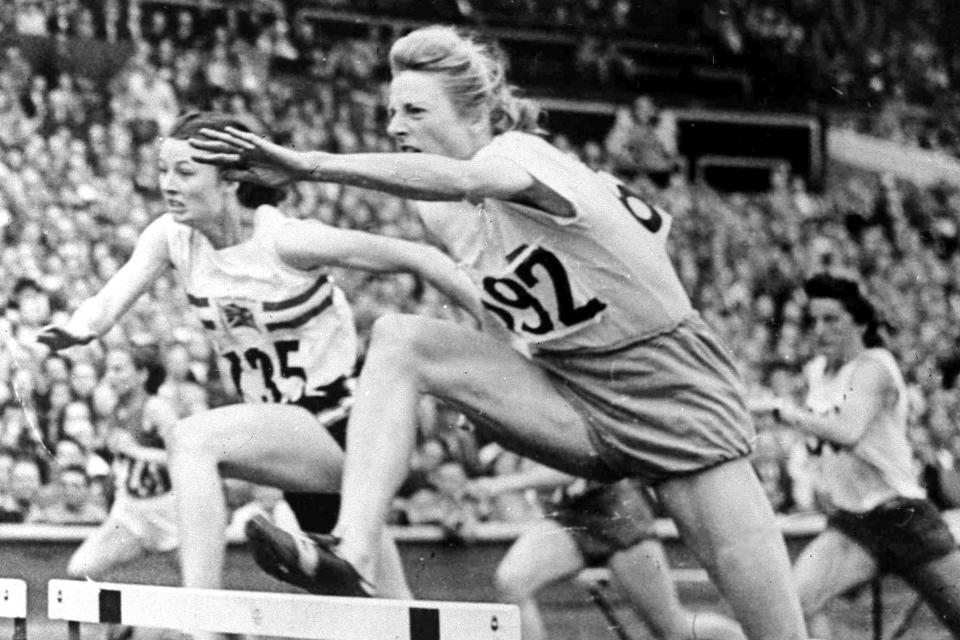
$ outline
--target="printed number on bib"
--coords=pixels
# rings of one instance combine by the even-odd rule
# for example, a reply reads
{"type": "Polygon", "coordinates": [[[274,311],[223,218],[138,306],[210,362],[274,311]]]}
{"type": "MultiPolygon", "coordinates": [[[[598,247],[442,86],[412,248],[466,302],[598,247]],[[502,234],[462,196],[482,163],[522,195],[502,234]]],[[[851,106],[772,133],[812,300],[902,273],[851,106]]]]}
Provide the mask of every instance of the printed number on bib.
{"type": "Polygon", "coordinates": [[[598,318],[607,305],[599,299],[583,294],[561,261],[553,252],[538,246],[523,245],[510,254],[512,260],[506,273],[500,277],[485,276],[482,281],[483,305],[503,322],[507,329],[523,336],[530,342],[541,342],[573,333],[598,318]]]}
{"type": "Polygon", "coordinates": [[[269,351],[254,346],[241,352],[227,352],[223,354],[230,366],[230,374],[235,387],[247,398],[258,398],[264,402],[274,403],[299,400],[303,396],[307,374],[302,367],[291,365],[291,359],[299,351],[300,340],[282,340],[274,343],[269,351]]]}
{"type": "Polygon", "coordinates": [[[611,174],[604,172],[596,172],[608,184],[622,205],[638,223],[651,233],[655,234],[664,229],[664,237],[669,230],[671,218],[667,213],[655,206],[650,205],[611,174]]]}

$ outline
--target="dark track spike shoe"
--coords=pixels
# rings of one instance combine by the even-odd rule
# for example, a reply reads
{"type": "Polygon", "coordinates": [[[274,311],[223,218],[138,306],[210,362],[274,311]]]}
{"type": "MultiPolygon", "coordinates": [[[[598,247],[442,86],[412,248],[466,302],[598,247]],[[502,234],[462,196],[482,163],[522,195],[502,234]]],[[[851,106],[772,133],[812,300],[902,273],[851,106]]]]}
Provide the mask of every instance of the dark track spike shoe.
{"type": "Polygon", "coordinates": [[[371,597],[374,587],[360,575],[351,564],[336,553],[336,545],[340,542],[335,536],[311,534],[295,535],[277,526],[261,515],[256,515],[247,522],[245,531],[258,566],[273,577],[315,594],[358,597],[371,597]]]}

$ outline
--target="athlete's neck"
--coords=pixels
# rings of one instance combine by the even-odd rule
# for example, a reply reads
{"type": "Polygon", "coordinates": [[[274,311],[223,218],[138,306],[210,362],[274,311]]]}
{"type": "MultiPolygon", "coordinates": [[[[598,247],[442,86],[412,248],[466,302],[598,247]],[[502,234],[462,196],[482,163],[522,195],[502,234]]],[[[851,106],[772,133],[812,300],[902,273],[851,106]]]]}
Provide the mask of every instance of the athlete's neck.
{"type": "Polygon", "coordinates": [[[858,338],[855,344],[854,343],[848,344],[842,351],[827,356],[827,371],[834,373],[844,366],[857,358],[865,349],[862,343],[858,338]]]}
{"type": "Polygon", "coordinates": [[[225,209],[222,215],[218,216],[205,225],[200,230],[215,249],[219,250],[244,243],[253,237],[256,224],[256,210],[237,206],[235,209],[225,209]]]}

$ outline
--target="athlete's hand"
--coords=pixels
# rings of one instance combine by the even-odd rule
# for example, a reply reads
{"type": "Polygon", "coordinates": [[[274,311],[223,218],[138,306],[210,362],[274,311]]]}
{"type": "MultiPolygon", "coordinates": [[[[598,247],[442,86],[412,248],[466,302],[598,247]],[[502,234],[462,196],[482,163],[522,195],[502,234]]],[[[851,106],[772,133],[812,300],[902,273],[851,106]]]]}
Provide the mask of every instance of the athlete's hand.
{"type": "Polygon", "coordinates": [[[771,393],[761,393],[749,396],[746,401],[747,407],[752,414],[759,415],[770,414],[779,411],[784,404],[784,400],[778,396],[771,393]]]}
{"type": "Polygon", "coordinates": [[[92,333],[81,333],[72,331],[60,326],[51,325],[42,328],[38,334],[36,341],[47,346],[54,352],[74,346],[87,344],[93,340],[96,336],[92,333]]]}
{"type": "Polygon", "coordinates": [[[224,167],[223,176],[227,179],[254,183],[269,187],[282,187],[294,181],[309,177],[311,167],[304,154],[274,143],[252,133],[228,127],[221,131],[207,128],[201,129],[202,138],[189,138],[189,145],[201,152],[192,156],[196,162],[224,167]]]}
{"type": "Polygon", "coordinates": [[[488,501],[498,493],[498,483],[495,478],[480,477],[471,480],[464,486],[464,495],[479,502],[483,502],[488,501]]]}

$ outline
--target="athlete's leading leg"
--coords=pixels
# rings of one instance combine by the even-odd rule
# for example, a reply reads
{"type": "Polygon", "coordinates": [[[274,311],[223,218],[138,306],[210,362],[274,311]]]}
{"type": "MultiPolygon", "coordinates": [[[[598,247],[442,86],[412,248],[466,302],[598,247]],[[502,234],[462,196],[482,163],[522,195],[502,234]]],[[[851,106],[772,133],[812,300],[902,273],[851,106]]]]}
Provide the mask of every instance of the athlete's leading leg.
{"type": "Polygon", "coordinates": [[[182,576],[184,587],[221,588],[227,514],[220,474],[293,491],[336,492],[342,464],[342,452],[331,437],[305,409],[288,405],[233,405],[194,415],[178,422],[167,440],[170,474],[177,499],[181,534],[182,576]]]}
{"type": "Polygon", "coordinates": [[[495,577],[495,584],[499,599],[503,602],[519,605],[521,618],[521,637],[525,640],[543,640],[547,637],[535,595],[545,586],[573,575],[585,566],[585,561],[571,535],[557,523],[551,520],[544,520],[524,532],[513,544],[499,565],[495,577]]]}
{"type": "Polygon", "coordinates": [[[769,503],[748,460],[741,458],[697,473],[668,480],[658,486],[657,491],[670,516],[675,520],[685,544],[693,550],[732,608],[747,637],[758,640],[772,638],[787,640],[805,638],[802,612],[790,571],[790,564],[784,541],[769,503]]]}
{"type": "Polygon", "coordinates": [[[679,600],[674,583],[670,575],[668,561],[662,545],[658,540],[643,540],[631,548],[614,554],[608,563],[617,584],[625,593],[639,616],[658,640],[743,640],[744,636],[737,624],[725,617],[709,612],[692,612],[685,609],[679,600]]]}
{"type": "Polygon", "coordinates": [[[382,316],[374,325],[371,341],[354,400],[347,435],[347,448],[341,512],[336,532],[343,540],[339,552],[365,576],[374,575],[376,551],[391,500],[406,475],[416,429],[415,411],[420,394],[430,394],[450,402],[481,421],[495,439],[514,451],[553,467],[579,475],[596,475],[603,467],[589,439],[584,419],[556,390],[546,373],[508,346],[481,333],[448,322],[415,316],[382,316]]]}
{"type": "MultiPolygon", "coordinates": [[[[610,471],[600,460],[589,437],[586,421],[555,388],[555,381],[539,367],[505,345],[478,332],[446,322],[413,316],[386,316],[377,321],[350,420],[342,506],[337,532],[344,538],[339,553],[364,575],[372,575],[377,544],[391,499],[404,478],[415,431],[414,410],[419,394],[437,395],[481,421],[496,441],[524,456],[575,475],[610,479],[610,471]]],[[[791,582],[785,546],[766,499],[748,462],[742,459],[680,480],[667,493],[673,496],[673,509],[706,559],[711,561],[724,586],[747,620],[744,628],[750,638],[791,640],[805,637],[799,603],[791,582]]]]}

